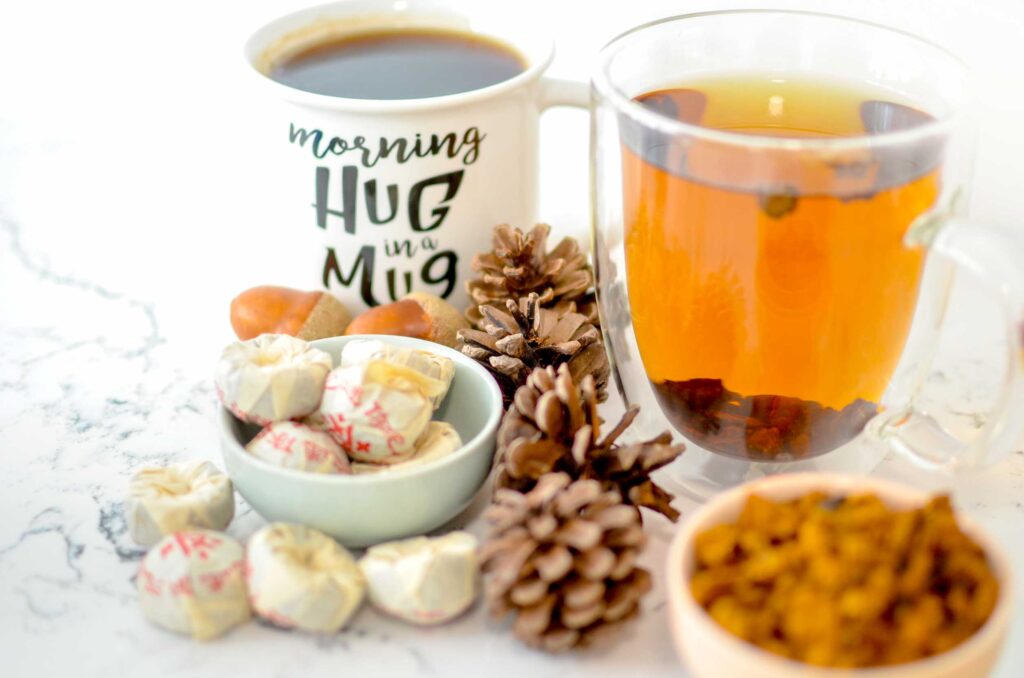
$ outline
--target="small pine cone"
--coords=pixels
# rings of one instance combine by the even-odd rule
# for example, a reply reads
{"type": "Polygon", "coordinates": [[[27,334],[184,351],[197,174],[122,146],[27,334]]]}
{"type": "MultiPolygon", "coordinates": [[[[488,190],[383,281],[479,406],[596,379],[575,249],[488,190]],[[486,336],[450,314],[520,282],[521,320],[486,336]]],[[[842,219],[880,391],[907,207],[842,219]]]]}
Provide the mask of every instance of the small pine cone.
{"type": "Polygon", "coordinates": [[[550,233],[550,225],[538,224],[525,233],[504,223],[493,228],[492,251],[475,255],[470,266],[479,277],[467,283],[467,291],[473,303],[465,314],[472,326],[479,327],[483,319],[479,306],[494,304],[501,306],[506,299],[524,297],[533,292],[537,293],[543,307],[556,309],[562,312],[579,312],[593,325],[600,326],[594,292],[594,277],[586,256],[575,239],[566,236],[551,252],[547,252],[547,239],[550,233]]]}
{"type": "Polygon", "coordinates": [[[634,565],[646,542],[636,507],[623,504],[617,491],[604,491],[596,480],[572,481],[566,473],[553,473],[542,477],[528,494],[508,489],[500,490],[485,515],[491,526],[491,534],[480,550],[480,560],[486,576],[484,594],[491,612],[496,618],[514,612],[513,632],[527,645],[557,653],[587,644],[638,613],[640,598],[652,587],[649,572],[634,565]]]}
{"type": "Polygon", "coordinates": [[[494,375],[504,394],[506,407],[511,402],[516,389],[525,383],[533,368],[566,364],[574,379],[580,380],[587,375],[594,376],[599,402],[606,399],[610,366],[599,331],[580,313],[541,308],[538,294],[530,293],[526,298],[505,300],[506,313],[493,306],[481,306],[481,329],[463,329],[458,332],[462,352],[478,361],[494,375]]]}
{"type": "Polygon", "coordinates": [[[675,522],[680,513],[670,505],[674,496],[653,482],[649,474],[674,460],[684,451],[685,445],[672,445],[672,435],[667,431],[650,440],[621,446],[614,443],[638,415],[639,408],[631,407],[611,431],[602,438],[597,407],[598,397],[593,379],[585,376],[579,388],[568,368],[562,365],[557,372],[552,368],[536,369],[516,392],[513,404],[505,414],[497,436],[495,487],[529,491],[543,475],[552,472],[565,472],[573,478],[596,479],[607,489],[617,489],[625,502],[654,510],[675,522]]]}

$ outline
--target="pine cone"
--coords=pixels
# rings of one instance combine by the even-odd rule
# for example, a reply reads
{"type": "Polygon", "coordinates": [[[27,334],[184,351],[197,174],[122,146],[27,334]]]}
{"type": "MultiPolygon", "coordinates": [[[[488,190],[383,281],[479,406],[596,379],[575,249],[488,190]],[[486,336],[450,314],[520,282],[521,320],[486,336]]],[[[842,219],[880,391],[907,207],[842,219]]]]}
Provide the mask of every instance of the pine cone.
{"type": "Polygon", "coordinates": [[[566,312],[578,312],[594,325],[600,326],[594,292],[594,278],[585,253],[581,252],[577,240],[565,237],[551,252],[547,252],[547,239],[550,233],[550,225],[538,224],[525,233],[504,223],[493,228],[492,251],[475,255],[470,266],[480,277],[467,283],[467,291],[473,302],[465,315],[473,327],[479,327],[483,319],[478,306],[493,304],[502,305],[506,299],[524,297],[533,292],[537,292],[542,306],[566,312]]]}
{"type": "Polygon", "coordinates": [[[529,297],[505,301],[506,313],[493,306],[481,306],[482,330],[464,329],[458,332],[462,352],[478,361],[494,375],[504,394],[506,406],[510,404],[517,388],[523,384],[534,368],[567,364],[573,378],[579,380],[588,375],[592,375],[596,384],[598,401],[603,402],[607,397],[607,385],[610,369],[608,359],[598,330],[579,313],[541,308],[538,295],[530,292],[529,297]]]}
{"type": "Polygon", "coordinates": [[[585,377],[578,389],[568,367],[562,365],[557,372],[551,367],[534,370],[525,384],[516,391],[513,404],[505,414],[497,436],[495,487],[528,492],[545,473],[562,471],[574,478],[597,479],[604,488],[617,490],[625,502],[655,510],[675,523],[680,513],[671,506],[674,496],[654,483],[649,474],[674,460],[684,451],[685,445],[672,445],[672,435],[667,431],[650,440],[628,445],[616,446],[615,441],[634,420],[640,410],[635,406],[630,408],[610,432],[601,439],[595,384],[590,376],[585,377]]]}
{"type": "Polygon", "coordinates": [[[636,507],[624,505],[616,491],[603,491],[597,480],[572,481],[564,472],[544,475],[527,495],[507,488],[500,490],[485,515],[492,527],[490,538],[480,549],[481,564],[486,573],[485,596],[492,614],[499,618],[511,611],[516,615],[512,631],[526,644],[554,652],[588,644],[598,636],[637,614],[639,599],[652,587],[649,572],[634,565],[646,541],[636,507]]]}

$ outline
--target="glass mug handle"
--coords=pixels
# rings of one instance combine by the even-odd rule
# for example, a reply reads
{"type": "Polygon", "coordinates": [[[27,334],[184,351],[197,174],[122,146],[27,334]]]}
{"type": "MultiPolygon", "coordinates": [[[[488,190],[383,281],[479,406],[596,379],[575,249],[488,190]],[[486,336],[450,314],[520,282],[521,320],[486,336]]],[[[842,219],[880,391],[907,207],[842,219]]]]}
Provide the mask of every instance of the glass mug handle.
{"type": "Polygon", "coordinates": [[[908,236],[909,241],[927,245],[933,253],[943,257],[973,274],[989,289],[998,293],[1009,333],[1007,367],[998,399],[976,439],[968,441],[950,434],[930,414],[914,407],[889,417],[878,417],[869,428],[892,448],[929,469],[950,470],[955,466],[970,468],[996,460],[1010,452],[1024,433],[1024,248],[1020,245],[1019,236],[1007,229],[996,226],[983,226],[960,219],[939,217],[914,226],[908,236]]]}

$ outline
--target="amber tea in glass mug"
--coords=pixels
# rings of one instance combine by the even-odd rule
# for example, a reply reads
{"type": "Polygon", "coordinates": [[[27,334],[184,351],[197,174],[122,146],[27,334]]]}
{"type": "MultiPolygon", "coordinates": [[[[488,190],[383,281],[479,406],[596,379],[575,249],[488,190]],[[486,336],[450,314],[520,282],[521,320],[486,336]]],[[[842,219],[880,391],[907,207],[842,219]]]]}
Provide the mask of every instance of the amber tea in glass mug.
{"type": "MultiPolygon", "coordinates": [[[[936,166],[893,157],[891,166],[872,171],[853,165],[838,177],[830,165],[795,168],[786,180],[758,191],[731,189],[730,178],[744,171],[741,158],[704,151],[699,142],[685,152],[624,146],[623,167],[626,269],[634,329],[646,373],[667,416],[686,436],[719,453],[759,458],[800,457],[827,452],[855,437],[873,415],[894,371],[909,332],[924,262],[922,249],[904,246],[903,237],[913,220],[932,207],[939,193],[936,166]]],[[[891,93],[802,76],[778,78],[769,73],[752,73],[695,80],[682,87],[645,93],[636,99],[650,109],[708,128],[789,138],[845,137],[911,126],[929,116],[884,98],[891,93]]]]}
{"type": "MultiPolygon", "coordinates": [[[[968,163],[957,117],[963,97],[962,66],[940,49],[903,33],[847,19],[816,14],[754,11],[713,13],[674,18],[636,29],[608,45],[594,80],[595,243],[602,317],[618,383],[627,402],[643,404],[648,428],[666,423],[699,447],[687,454],[688,477],[702,494],[755,475],[803,463],[805,467],[867,470],[863,451],[851,465],[833,454],[868,430],[930,465],[944,465],[981,455],[979,445],[1006,444],[1017,425],[998,411],[980,441],[960,443],[914,407],[914,395],[930,356],[948,288],[950,264],[928,250],[994,275],[1003,289],[1018,274],[986,259],[1001,235],[975,227],[954,227],[968,163]]],[[[1010,374],[1020,380],[1020,355],[1011,353],[1010,374]]],[[[1019,397],[1019,383],[1009,380],[1006,398],[1019,397]]],[[[1016,321],[1021,299],[1010,298],[1008,308],[1016,321]]],[[[1019,245],[1009,240],[994,248],[1006,254],[1019,245]]]]}

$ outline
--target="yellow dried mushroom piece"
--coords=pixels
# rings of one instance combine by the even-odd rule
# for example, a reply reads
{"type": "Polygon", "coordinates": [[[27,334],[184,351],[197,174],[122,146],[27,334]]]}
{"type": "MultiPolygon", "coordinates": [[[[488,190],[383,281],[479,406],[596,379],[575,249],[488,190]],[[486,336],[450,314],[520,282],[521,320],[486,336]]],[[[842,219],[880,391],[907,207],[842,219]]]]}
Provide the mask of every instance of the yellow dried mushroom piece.
{"type": "Polygon", "coordinates": [[[695,536],[696,569],[690,583],[692,594],[718,624],[738,637],[778,655],[821,666],[858,667],[898,664],[943,652],[966,640],[985,623],[995,606],[1000,589],[983,549],[959,528],[948,497],[939,495],[917,510],[892,510],[874,493],[832,498],[817,491],[793,500],[777,502],[755,495],[748,499],[735,523],[717,525],[695,536]]]}

